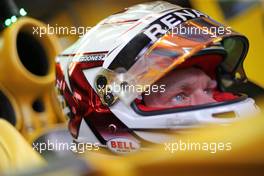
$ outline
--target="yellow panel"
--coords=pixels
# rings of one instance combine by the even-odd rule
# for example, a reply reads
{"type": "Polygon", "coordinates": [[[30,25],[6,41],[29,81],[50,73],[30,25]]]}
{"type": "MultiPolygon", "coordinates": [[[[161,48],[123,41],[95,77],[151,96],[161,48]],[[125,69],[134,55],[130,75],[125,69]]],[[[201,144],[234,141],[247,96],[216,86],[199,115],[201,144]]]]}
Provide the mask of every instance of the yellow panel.
{"type": "Polygon", "coordinates": [[[200,11],[205,13],[214,19],[220,22],[224,22],[225,20],[224,21],[224,16],[218,4],[215,0],[190,0],[191,3],[194,9],[200,10],[200,11]]]}
{"type": "MultiPolygon", "coordinates": [[[[41,37],[33,32],[33,28],[46,29],[46,26],[42,23],[34,19],[27,17],[20,18],[20,19],[10,27],[1,32],[0,38],[1,42],[0,51],[0,58],[6,58],[4,59],[0,59],[0,86],[5,88],[4,92],[14,106],[15,114],[17,115],[16,120],[18,124],[16,126],[19,131],[30,141],[39,132],[60,122],[60,120],[66,120],[63,116],[57,100],[53,97],[55,74],[55,57],[61,50],[55,35],[44,34],[41,37]],[[31,55],[31,57],[21,55],[17,50],[22,49],[26,46],[25,52],[30,49],[30,42],[25,44],[28,40],[24,39],[22,44],[17,38],[22,33],[27,34],[31,40],[39,42],[40,46],[35,46],[39,49],[43,49],[45,52],[48,68],[44,76],[34,72],[25,65],[22,61],[22,59],[30,60],[31,59],[43,59],[41,58],[36,58],[38,54],[31,55]],[[34,109],[34,103],[39,101],[45,108],[42,110],[34,109]],[[20,45],[24,44],[22,48],[20,45]],[[9,76],[14,75],[16,76],[9,76]]],[[[37,69],[42,69],[41,65],[35,65],[37,69]]]]}
{"type": "Polygon", "coordinates": [[[38,167],[36,166],[41,166],[45,165],[45,161],[42,159],[38,153],[32,150],[32,148],[19,133],[14,127],[4,120],[0,119],[1,132],[0,135],[0,172],[19,171],[23,170],[27,168],[32,169],[38,167]]]}

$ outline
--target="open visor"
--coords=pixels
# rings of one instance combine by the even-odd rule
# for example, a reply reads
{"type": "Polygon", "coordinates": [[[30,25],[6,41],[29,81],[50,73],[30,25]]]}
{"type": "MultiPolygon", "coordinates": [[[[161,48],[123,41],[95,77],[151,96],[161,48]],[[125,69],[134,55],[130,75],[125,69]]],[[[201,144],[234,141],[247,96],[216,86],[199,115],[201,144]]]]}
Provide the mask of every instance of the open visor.
{"type": "MultiPolygon", "coordinates": [[[[203,17],[190,20],[178,25],[159,38],[155,43],[151,42],[141,48],[137,51],[132,52],[137,54],[133,56],[133,60],[126,61],[127,58],[123,58],[119,61],[115,60],[120,58],[115,58],[112,62],[119,63],[118,67],[112,68],[110,63],[108,69],[103,68],[98,75],[96,79],[96,89],[105,104],[109,105],[113,104],[114,100],[120,99],[126,104],[130,105],[135,99],[149,88],[153,84],[172,70],[175,69],[187,60],[193,56],[207,48],[215,46],[220,46],[224,48],[227,53],[226,57],[219,67],[221,67],[219,70],[225,79],[229,79],[232,80],[239,71],[240,80],[246,78],[243,69],[242,64],[248,50],[248,42],[247,38],[231,30],[230,27],[226,27],[208,18],[203,17]],[[125,64],[133,62],[129,67],[125,64]]],[[[136,46],[135,49],[139,49],[136,46]]]]}

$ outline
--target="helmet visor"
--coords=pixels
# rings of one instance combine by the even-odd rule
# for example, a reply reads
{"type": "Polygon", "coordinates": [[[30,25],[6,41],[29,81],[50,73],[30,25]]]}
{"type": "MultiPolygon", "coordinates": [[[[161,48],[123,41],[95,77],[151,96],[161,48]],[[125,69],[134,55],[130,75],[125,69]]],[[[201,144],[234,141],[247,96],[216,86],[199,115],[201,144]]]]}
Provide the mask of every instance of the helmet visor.
{"type": "Polygon", "coordinates": [[[187,60],[196,54],[209,47],[220,45],[227,51],[227,56],[221,65],[221,72],[226,75],[235,75],[237,69],[243,70],[242,64],[248,49],[248,42],[245,37],[218,23],[208,18],[203,17],[190,20],[179,25],[170,30],[157,41],[144,47],[139,53],[136,58],[136,62],[128,69],[124,69],[121,64],[119,68],[114,70],[104,69],[101,71],[100,75],[104,75],[107,79],[107,86],[103,87],[106,91],[110,92],[128,105],[144,92],[152,85],[170,72],[178,67],[187,60]]]}

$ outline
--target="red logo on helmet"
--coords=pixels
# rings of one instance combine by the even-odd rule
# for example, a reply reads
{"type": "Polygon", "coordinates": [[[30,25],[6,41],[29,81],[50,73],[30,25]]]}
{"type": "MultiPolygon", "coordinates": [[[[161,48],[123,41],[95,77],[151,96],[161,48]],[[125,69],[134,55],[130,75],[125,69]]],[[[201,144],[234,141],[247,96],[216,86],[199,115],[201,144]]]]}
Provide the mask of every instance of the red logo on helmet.
{"type": "Polygon", "coordinates": [[[116,138],[109,140],[107,143],[108,148],[112,151],[116,153],[118,153],[123,154],[137,151],[140,147],[140,145],[136,142],[132,140],[124,138],[116,138]]]}

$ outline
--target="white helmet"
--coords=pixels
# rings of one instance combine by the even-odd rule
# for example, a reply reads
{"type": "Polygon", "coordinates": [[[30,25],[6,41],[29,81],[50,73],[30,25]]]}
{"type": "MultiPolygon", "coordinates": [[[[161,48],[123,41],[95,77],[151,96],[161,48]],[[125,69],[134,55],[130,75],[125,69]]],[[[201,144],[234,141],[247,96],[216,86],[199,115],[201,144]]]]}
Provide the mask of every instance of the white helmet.
{"type": "MultiPolygon", "coordinates": [[[[240,82],[246,81],[246,76],[243,70],[243,62],[248,50],[248,41],[246,37],[215,21],[206,15],[194,9],[183,8],[163,1],[140,4],[126,9],[107,18],[94,27],[81,39],[57,57],[57,85],[60,93],[59,98],[64,104],[64,111],[69,117],[69,129],[76,141],[97,143],[102,146],[108,147],[112,152],[125,153],[146,147],[149,143],[160,143],[168,139],[168,130],[177,130],[201,127],[207,124],[226,124],[259,111],[253,100],[245,95],[234,92],[227,92],[231,86],[239,86],[240,82]],[[162,79],[167,77],[172,71],[191,68],[197,69],[207,75],[208,79],[217,81],[218,88],[214,88],[212,95],[214,102],[194,105],[150,107],[144,102],[144,95],[155,90],[166,92],[166,85],[160,85],[162,79]]],[[[161,98],[165,94],[159,94],[161,98]]]]}

